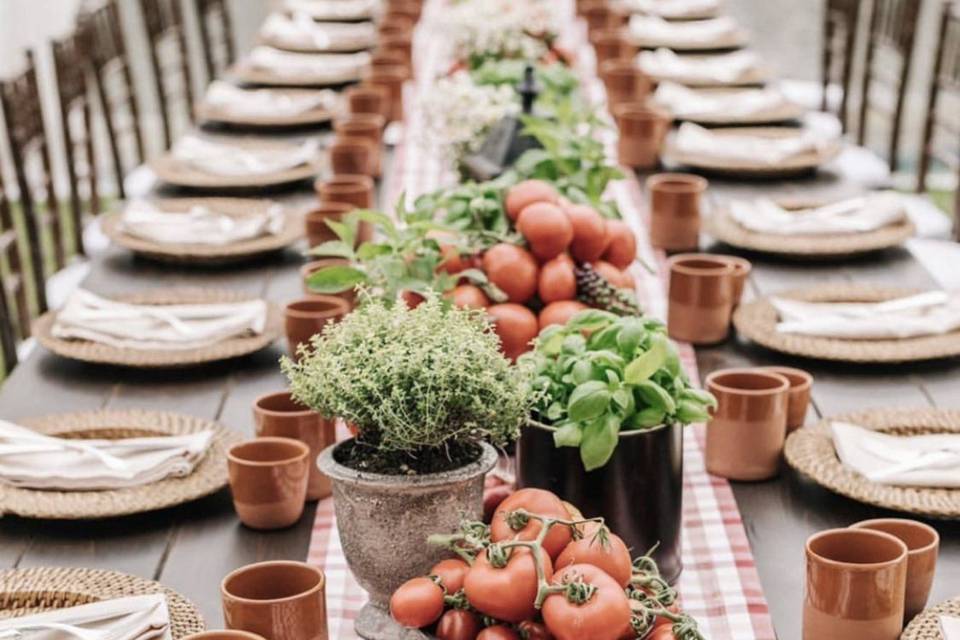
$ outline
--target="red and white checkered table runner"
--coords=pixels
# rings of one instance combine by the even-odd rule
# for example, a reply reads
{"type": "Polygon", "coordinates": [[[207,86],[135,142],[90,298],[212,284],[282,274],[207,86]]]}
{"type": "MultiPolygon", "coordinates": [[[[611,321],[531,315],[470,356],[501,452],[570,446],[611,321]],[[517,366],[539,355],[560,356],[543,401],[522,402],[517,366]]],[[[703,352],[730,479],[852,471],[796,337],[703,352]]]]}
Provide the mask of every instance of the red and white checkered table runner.
{"type": "MultiPolygon", "coordinates": [[[[684,609],[697,619],[704,637],[710,640],[775,640],[772,623],[741,518],[729,482],[706,473],[704,458],[704,425],[695,425],[688,429],[684,453],[683,522],[681,550],[684,566],[678,585],[684,609]]],[[[429,85],[444,57],[442,36],[429,30],[432,13],[443,8],[440,0],[427,1],[424,16],[415,38],[415,62],[417,81],[406,86],[407,112],[402,141],[397,147],[395,171],[387,192],[396,199],[404,192],[409,199],[455,182],[455,172],[440,161],[440,154],[423,149],[424,132],[430,125],[424,120],[419,101],[429,98],[429,85]]],[[[345,561],[337,530],[332,498],[319,503],[307,561],[324,568],[327,580],[326,594],[331,639],[357,639],[352,624],[367,595],[356,582],[345,561]]],[[[630,174],[627,179],[611,184],[609,193],[637,235],[639,258],[654,269],[654,274],[638,265],[634,269],[638,299],[647,314],[664,319],[666,311],[664,253],[650,247],[646,226],[646,212],[637,180],[630,174]]],[[[577,44],[587,92],[603,94],[592,72],[592,50],[577,44]]],[[[681,360],[692,380],[699,381],[694,351],[688,344],[680,345],[681,360]]],[[[583,43],[581,27],[571,22],[570,32],[563,37],[569,42],[583,43]]]]}

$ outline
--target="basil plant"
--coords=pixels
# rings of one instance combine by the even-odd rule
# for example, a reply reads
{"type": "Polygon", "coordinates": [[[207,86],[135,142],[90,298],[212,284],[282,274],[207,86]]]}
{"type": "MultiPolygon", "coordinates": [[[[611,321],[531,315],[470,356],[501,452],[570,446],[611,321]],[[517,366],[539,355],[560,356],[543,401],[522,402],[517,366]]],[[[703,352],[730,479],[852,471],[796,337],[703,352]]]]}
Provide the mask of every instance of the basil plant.
{"type": "Polygon", "coordinates": [[[544,330],[537,339],[535,349],[522,357],[533,360],[534,388],[538,398],[530,422],[553,427],[556,447],[579,447],[582,461],[587,471],[602,467],[608,462],[617,445],[620,432],[651,429],[661,425],[688,424],[709,419],[708,410],[716,407],[716,400],[711,394],[693,387],[682,368],[674,345],[667,336],[665,326],[655,319],[632,316],[620,317],[605,311],[591,309],[579,313],[564,326],[552,326],[544,330]]]}

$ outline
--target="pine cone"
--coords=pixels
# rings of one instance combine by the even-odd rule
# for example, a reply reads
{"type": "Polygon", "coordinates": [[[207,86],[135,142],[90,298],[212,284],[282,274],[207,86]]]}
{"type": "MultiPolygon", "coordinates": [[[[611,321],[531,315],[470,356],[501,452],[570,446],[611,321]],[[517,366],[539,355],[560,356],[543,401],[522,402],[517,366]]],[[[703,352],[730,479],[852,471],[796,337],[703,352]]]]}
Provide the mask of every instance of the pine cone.
{"type": "Polygon", "coordinates": [[[631,290],[616,288],[587,263],[575,265],[575,273],[578,299],[589,306],[605,310],[623,316],[639,316],[644,314],[631,290]]]}

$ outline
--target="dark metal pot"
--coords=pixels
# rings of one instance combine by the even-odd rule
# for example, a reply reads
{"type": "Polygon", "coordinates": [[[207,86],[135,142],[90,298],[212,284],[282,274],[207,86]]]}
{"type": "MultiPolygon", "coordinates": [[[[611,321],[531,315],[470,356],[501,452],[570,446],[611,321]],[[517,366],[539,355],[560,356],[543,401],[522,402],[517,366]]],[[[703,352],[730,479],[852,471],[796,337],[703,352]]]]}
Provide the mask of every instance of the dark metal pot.
{"type": "Polygon", "coordinates": [[[680,424],[643,431],[622,432],[612,458],[603,468],[585,472],[578,448],[566,447],[558,448],[554,445],[552,428],[536,426],[525,427],[517,446],[518,482],[520,487],[534,487],[549,490],[579,508],[586,517],[603,517],[611,530],[622,538],[635,558],[659,543],[653,555],[664,578],[673,585],[682,570],[680,554],[680,533],[682,514],[682,476],[683,428],[680,424]]]}

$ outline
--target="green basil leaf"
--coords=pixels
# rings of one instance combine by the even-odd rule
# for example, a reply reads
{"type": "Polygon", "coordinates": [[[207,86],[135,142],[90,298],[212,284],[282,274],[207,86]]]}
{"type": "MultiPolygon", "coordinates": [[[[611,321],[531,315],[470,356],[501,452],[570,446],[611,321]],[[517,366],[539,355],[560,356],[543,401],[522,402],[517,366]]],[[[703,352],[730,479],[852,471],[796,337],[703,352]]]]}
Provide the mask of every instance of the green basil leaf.
{"type": "Polygon", "coordinates": [[[621,388],[612,393],[613,402],[617,405],[626,413],[631,413],[634,406],[633,394],[629,390],[621,388]]]}
{"type": "Polygon", "coordinates": [[[596,364],[618,370],[622,370],[625,364],[624,359],[612,351],[606,350],[590,351],[588,355],[591,361],[596,364]]]}
{"type": "Polygon", "coordinates": [[[552,402],[546,411],[546,416],[551,422],[555,422],[561,418],[564,412],[564,406],[559,402],[552,402]]]}
{"type": "Polygon", "coordinates": [[[578,360],[574,365],[571,371],[571,376],[574,383],[578,385],[593,379],[594,369],[590,362],[586,360],[578,360]]]}
{"type": "Polygon", "coordinates": [[[681,399],[686,399],[693,400],[704,406],[711,408],[716,408],[718,403],[716,398],[711,393],[697,388],[690,387],[683,390],[681,394],[681,399]]]}
{"type": "Polygon", "coordinates": [[[580,446],[582,439],[582,431],[578,424],[568,422],[557,427],[553,434],[555,447],[575,447],[580,446]]]}
{"type": "Polygon", "coordinates": [[[620,324],[613,324],[592,334],[588,340],[588,345],[591,350],[612,349],[616,347],[617,342],[617,338],[621,329],[620,324]]]}
{"type": "Polygon", "coordinates": [[[698,402],[689,400],[680,400],[677,406],[677,411],[676,416],[678,421],[683,424],[688,424],[708,421],[710,416],[705,407],[698,402]]]}
{"type": "Polygon", "coordinates": [[[569,320],[566,326],[567,330],[585,330],[594,331],[605,327],[616,320],[619,317],[610,312],[597,309],[587,309],[576,314],[569,320]]]}
{"type": "Polygon", "coordinates": [[[646,406],[659,409],[668,415],[673,414],[676,410],[676,404],[674,400],[664,388],[650,380],[645,380],[634,386],[636,392],[646,406]]]}
{"type": "Polygon", "coordinates": [[[586,341],[584,337],[578,333],[574,333],[565,337],[562,344],[562,352],[569,354],[580,354],[584,352],[586,348],[586,341]]]}
{"type": "Polygon", "coordinates": [[[560,353],[565,335],[563,328],[557,325],[552,325],[540,332],[536,345],[538,351],[548,356],[554,356],[560,353]]]}
{"type": "Polygon", "coordinates": [[[648,333],[643,322],[636,318],[626,318],[620,321],[621,329],[617,337],[617,345],[621,354],[628,359],[632,359],[635,354],[637,347],[648,333]]]}
{"type": "Polygon", "coordinates": [[[352,247],[356,246],[356,225],[346,224],[333,219],[326,219],[326,224],[337,236],[344,244],[352,247]]]}
{"type": "Polygon", "coordinates": [[[365,273],[355,268],[344,265],[335,265],[318,270],[311,274],[306,281],[308,288],[312,291],[325,294],[334,294],[349,290],[367,281],[367,277],[365,273]]]}
{"type": "Polygon", "coordinates": [[[580,448],[581,459],[587,472],[604,466],[610,459],[617,445],[620,426],[620,420],[614,416],[606,416],[606,418],[593,421],[584,428],[580,448]]]}
{"type": "Polygon", "coordinates": [[[568,416],[571,421],[578,422],[591,420],[606,412],[610,402],[610,393],[607,387],[603,382],[591,380],[577,386],[570,395],[567,407],[568,416]]]}
{"type": "Polygon", "coordinates": [[[320,244],[310,249],[308,253],[315,256],[330,257],[339,257],[352,260],[355,254],[353,245],[338,240],[336,241],[328,241],[320,244]]]}
{"type": "Polygon", "coordinates": [[[624,422],[624,426],[629,429],[647,429],[662,424],[666,416],[662,410],[652,407],[648,407],[632,415],[624,422]]]}
{"type": "Polygon", "coordinates": [[[629,384],[638,384],[648,379],[664,365],[669,355],[669,346],[667,340],[661,336],[657,335],[652,337],[650,349],[633,360],[625,369],[625,381],[629,384]]]}
{"type": "Polygon", "coordinates": [[[621,381],[620,377],[615,371],[610,369],[606,369],[605,374],[608,382],[612,385],[619,385],[621,381]]]}

